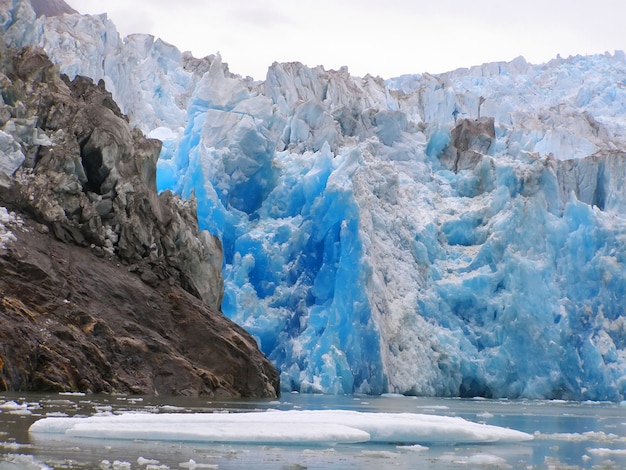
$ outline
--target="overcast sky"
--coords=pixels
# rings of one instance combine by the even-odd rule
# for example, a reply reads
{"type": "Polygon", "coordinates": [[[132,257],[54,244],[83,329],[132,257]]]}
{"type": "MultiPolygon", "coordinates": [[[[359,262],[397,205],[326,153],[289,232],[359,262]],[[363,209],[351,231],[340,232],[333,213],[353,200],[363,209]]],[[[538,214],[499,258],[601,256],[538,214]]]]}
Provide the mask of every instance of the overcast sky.
{"type": "Polygon", "coordinates": [[[427,0],[131,0],[65,0],[82,13],[107,13],[123,36],[135,32],[150,33],[198,57],[220,52],[232,72],[264,80],[268,66],[273,62],[299,61],[311,66],[322,65],[327,69],[336,69],[346,64],[353,75],[363,76],[368,73],[386,78],[408,73],[438,73],[491,61],[508,61],[522,54],[531,63],[543,63],[557,56],[600,53],[626,49],[626,0],[427,0]]]}

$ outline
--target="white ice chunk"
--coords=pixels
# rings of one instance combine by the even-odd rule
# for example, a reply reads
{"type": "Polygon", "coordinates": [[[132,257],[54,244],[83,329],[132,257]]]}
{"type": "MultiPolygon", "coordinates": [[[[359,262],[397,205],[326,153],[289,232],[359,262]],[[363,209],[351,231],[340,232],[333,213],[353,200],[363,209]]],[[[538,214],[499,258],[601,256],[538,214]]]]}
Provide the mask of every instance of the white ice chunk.
{"type": "Polygon", "coordinates": [[[626,449],[620,449],[598,448],[590,448],[592,449],[588,449],[588,452],[595,455],[599,456],[606,457],[613,455],[626,455],[626,449]]]}
{"type": "Polygon", "coordinates": [[[137,460],[138,465],[142,466],[147,465],[158,465],[161,463],[157,460],[153,459],[148,459],[143,457],[139,457],[137,460]]]}
{"type": "Polygon", "coordinates": [[[184,462],[179,464],[179,467],[183,468],[187,468],[192,470],[199,469],[216,469],[220,467],[216,464],[208,464],[198,463],[192,459],[191,458],[188,462],[184,462]]]}
{"type": "Polygon", "coordinates": [[[175,131],[169,128],[161,126],[149,132],[147,135],[148,138],[157,139],[163,141],[173,140],[179,137],[175,131]]]}
{"type": "Polygon", "coordinates": [[[289,444],[320,443],[391,442],[398,443],[438,443],[442,444],[463,443],[514,442],[532,440],[533,436],[523,432],[500,427],[471,422],[461,418],[407,413],[369,413],[339,410],[317,410],[309,411],[293,410],[245,413],[145,414],[130,413],[111,416],[94,416],[86,418],[44,418],[34,423],[29,430],[34,434],[63,434],[67,436],[99,439],[152,440],[208,442],[273,443],[289,444]]]}
{"type": "Polygon", "coordinates": [[[20,404],[12,400],[11,400],[0,404],[0,410],[9,411],[25,410],[29,407],[27,403],[22,403],[20,404]]]}

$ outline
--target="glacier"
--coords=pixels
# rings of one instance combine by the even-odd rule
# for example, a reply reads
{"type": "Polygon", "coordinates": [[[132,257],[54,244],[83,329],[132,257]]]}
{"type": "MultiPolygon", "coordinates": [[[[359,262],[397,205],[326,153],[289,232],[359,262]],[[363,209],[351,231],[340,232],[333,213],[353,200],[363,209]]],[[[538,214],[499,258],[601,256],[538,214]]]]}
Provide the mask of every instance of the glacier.
{"type": "Polygon", "coordinates": [[[224,313],[247,329],[280,371],[283,390],[310,393],[348,393],[545,398],[618,401],[626,398],[626,64],[624,52],[559,58],[537,66],[521,58],[433,75],[419,74],[388,79],[352,76],[347,69],[331,70],[294,63],[272,63],[263,82],[231,73],[219,54],[199,59],[147,34],[121,38],[107,16],[68,15],[37,18],[26,0],[6,0],[0,9],[0,30],[6,45],[39,44],[66,75],[82,74],[104,82],[133,125],[164,142],[157,173],[158,186],[197,200],[199,225],[220,237],[224,251],[224,313]]]}

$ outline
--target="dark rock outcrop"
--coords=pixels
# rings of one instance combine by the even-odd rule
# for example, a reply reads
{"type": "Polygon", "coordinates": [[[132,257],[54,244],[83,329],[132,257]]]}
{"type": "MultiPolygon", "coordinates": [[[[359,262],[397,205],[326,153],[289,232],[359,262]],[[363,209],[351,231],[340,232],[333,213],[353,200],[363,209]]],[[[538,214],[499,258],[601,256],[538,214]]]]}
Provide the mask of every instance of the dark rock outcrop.
{"type": "Polygon", "coordinates": [[[89,247],[100,256],[116,256],[135,267],[138,272],[155,279],[153,283],[178,283],[216,309],[220,308],[223,289],[221,248],[219,240],[206,232],[199,234],[195,212],[195,200],[184,202],[167,192],[156,194],[156,163],[161,147],[160,141],[147,139],[137,130],[131,127],[101,82],[95,86],[90,79],[78,76],[72,81],[59,77],[43,50],[29,46],[13,55],[5,54],[0,62],[5,72],[0,87],[5,106],[0,126],[20,140],[24,160],[19,169],[10,176],[10,189],[3,194],[5,201],[22,210],[33,214],[36,219],[48,225],[59,240],[89,247]]]}
{"type": "Polygon", "coordinates": [[[79,13],[75,10],[63,0],[29,0],[37,16],[48,16],[48,17],[61,15],[66,14],[79,13]]]}
{"type": "Polygon", "coordinates": [[[189,395],[274,397],[278,390],[278,376],[274,369],[258,350],[255,342],[246,332],[178,286],[150,287],[140,277],[118,262],[93,256],[84,248],[61,242],[50,236],[36,222],[25,220],[23,226],[11,228],[18,241],[8,245],[0,259],[0,390],[111,392],[146,394],[176,394],[189,395]]]}
{"type": "Polygon", "coordinates": [[[455,172],[474,168],[489,151],[491,145],[495,139],[494,118],[480,118],[476,120],[463,119],[458,122],[451,132],[451,140],[450,144],[441,155],[440,160],[446,167],[455,172]]]}
{"type": "Polygon", "coordinates": [[[221,271],[222,253],[219,239],[198,230],[194,201],[184,201],[168,192],[156,194],[156,164],[161,142],[147,139],[130,125],[101,83],[80,76],[71,81],[61,77],[41,49],[29,47],[19,51],[0,48],[0,130],[0,205],[16,210],[25,223],[12,229],[14,241],[0,247],[0,390],[64,390],[240,396],[276,396],[279,390],[277,371],[259,351],[253,339],[219,312],[223,290],[221,271]]]}

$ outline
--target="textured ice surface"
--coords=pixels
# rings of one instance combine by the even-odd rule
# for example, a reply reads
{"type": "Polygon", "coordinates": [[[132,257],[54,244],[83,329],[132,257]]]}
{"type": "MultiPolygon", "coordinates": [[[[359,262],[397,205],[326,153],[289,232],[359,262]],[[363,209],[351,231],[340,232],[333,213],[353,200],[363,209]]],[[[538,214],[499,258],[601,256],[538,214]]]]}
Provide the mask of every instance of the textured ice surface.
{"type": "MultiPolygon", "coordinates": [[[[4,249],[12,242],[16,241],[16,238],[14,234],[11,230],[12,227],[19,226],[22,224],[22,220],[12,212],[10,212],[4,207],[0,206],[0,249],[4,249]]],[[[0,405],[0,409],[4,406],[0,405]]]]}
{"type": "Polygon", "coordinates": [[[283,389],[325,393],[390,392],[409,394],[619,400],[626,397],[626,184],[626,61],[623,53],[556,59],[544,65],[529,65],[523,58],[458,70],[447,74],[406,76],[386,81],[292,63],[271,65],[265,82],[254,83],[231,74],[218,56],[197,60],[146,34],[120,39],[113,24],[103,16],[33,19],[22,2],[11,0],[2,19],[5,43],[42,45],[67,74],[83,73],[104,81],[135,125],[165,142],[158,168],[158,187],[197,198],[201,226],[222,237],[226,289],[222,311],[249,330],[281,372],[283,389]]]}
{"type": "Polygon", "coordinates": [[[533,436],[526,433],[501,427],[470,422],[461,418],[405,413],[370,413],[340,410],[325,410],[297,411],[293,410],[237,413],[155,414],[127,413],[116,415],[69,418],[44,418],[34,423],[28,432],[39,434],[61,434],[71,437],[83,437],[101,439],[130,439],[187,442],[231,442],[250,443],[315,444],[373,442],[390,443],[435,443],[439,444],[517,442],[532,440],[533,436]]]}

